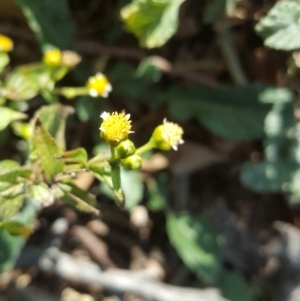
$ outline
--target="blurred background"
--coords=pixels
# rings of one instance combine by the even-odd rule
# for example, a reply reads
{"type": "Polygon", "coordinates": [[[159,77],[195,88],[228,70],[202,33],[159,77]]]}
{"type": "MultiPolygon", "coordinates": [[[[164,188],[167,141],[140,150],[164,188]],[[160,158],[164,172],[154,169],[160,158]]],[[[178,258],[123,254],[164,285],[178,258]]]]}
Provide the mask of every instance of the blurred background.
{"type": "MultiPolygon", "coordinates": [[[[300,301],[300,140],[299,124],[300,9],[300,1],[245,0],[0,0],[0,33],[14,40],[14,48],[10,53],[10,65],[1,75],[1,81],[9,71],[21,65],[40,61],[48,47],[74,51],[82,57],[81,63],[56,86],[83,86],[91,75],[102,71],[114,87],[108,98],[77,97],[72,100],[60,97],[59,102],[74,108],[74,113],[68,117],[66,127],[66,149],[84,147],[90,157],[108,149],[99,136],[100,113],[124,110],[131,114],[134,143],[139,146],[147,142],[152,132],[165,119],[178,123],[184,130],[184,144],[175,152],[152,151],[146,154],[141,171],[122,171],[122,183],[126,200],[125,211],[117,206],[110,190],[89,173],[83,173],[75,180],[78,186],[96,196],[100,216],[82,212],[59,201],[41,210],[34,223],[33,233],[28,238],[0,233],[0,301],[47,301],[152,301],[225,301],[300,301]]],[[[27,150],[25,142],[9,127],[0,132],[0,160],[12,159],[24,164],[27,150]]],[[[41,94],[27,102],[19,101],[15,109],[26,112],[31,117],[46,102],[41,94]]]]}

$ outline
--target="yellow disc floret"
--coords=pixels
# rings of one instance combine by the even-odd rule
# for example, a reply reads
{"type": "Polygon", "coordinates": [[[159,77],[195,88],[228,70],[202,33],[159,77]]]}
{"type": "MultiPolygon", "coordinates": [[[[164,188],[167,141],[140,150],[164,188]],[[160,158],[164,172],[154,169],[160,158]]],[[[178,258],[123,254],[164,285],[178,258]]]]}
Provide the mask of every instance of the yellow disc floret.
{"type": "Polygon", "coordinates": [[[90,96],[95,97],[101,96],[106,98],[111,91],[112,91],[112,87],[106,76],[101,73],[97,73],[96,75],[89,78],[87,83],[86,86],[89,90],[89,92],[90,96]]]}
{"type": "Polygon", "coordinates": [[[62,54],[60,50],[58,49],[51,49],[44,54],[43,59],[44,64],[50,67],[57,67],[61,65],[62,63],[62,54]]]}
{"type": "Polygon", "coordinates": [[[8,37],[4,35],[1,35],[0,33],[0,51],[4,52],[8,52],[12,50],[13,48],[13,41],[8,37]]]}
{"type": "Polygon", "coordinates": [[[102,139],[112,146],[116,146],[121,142],[127,139],[129,134],[129,133],[133,133],[130,131],[131,127],[130,114],[126,114],[123,112],[120,113],[116,112],[111,113],[103,112],[100,116],[103,120],[100,127],[100,135],[102,139]]]}
{"type": "Polygon", "coordinates": [[[164,119],[163,124],[159,125],[154,131],[151,138],[151,141],[156,148],[166,151],[170,150],[172,147],[175,151],[176,150],[178,149],[178,145],[184,143],[184,140],[182,138],[183,133],[183,129],[177,124],[172,122],[169,122],[164,119]]]}

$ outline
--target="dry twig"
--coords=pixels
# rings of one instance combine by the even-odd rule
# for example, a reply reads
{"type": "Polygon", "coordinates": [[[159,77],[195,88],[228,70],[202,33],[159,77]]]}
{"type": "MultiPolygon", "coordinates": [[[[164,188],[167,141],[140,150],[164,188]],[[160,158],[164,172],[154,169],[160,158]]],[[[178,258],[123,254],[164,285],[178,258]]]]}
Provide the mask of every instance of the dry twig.
{"type": "Polygon", "coordinates": [[[145,271],[138,272],[116,269],[111,269],[103,271],[95,264],[76,260],[71,256],[58,250],[57,248],[53,247],[47,250],[39,261],[38,266],[43,270],[49,272],[50,270],[58,276],[70,281],[77,281],[81,283],[92,284],[96,284],[110,291],[123,293],[124,292],[129,292],[154,301],[229,301],[222,297],[217,289],[203,289],[183,288],[165,284],[155,281],[149,277],[145,271]]]}

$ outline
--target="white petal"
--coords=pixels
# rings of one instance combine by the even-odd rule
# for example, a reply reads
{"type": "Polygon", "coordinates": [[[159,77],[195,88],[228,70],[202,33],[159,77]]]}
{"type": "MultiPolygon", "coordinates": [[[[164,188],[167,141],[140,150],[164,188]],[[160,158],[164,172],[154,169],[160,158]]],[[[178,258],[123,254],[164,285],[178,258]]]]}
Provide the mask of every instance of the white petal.
{"type": "Polygon", "coordinates": [[[95,97],[99,96],[98,95],[98,94],[97,90],[93,89],[92,88],[89,92],[90,96],[95,97]]]}
{"type": "Polygon", "coordinates": [[[100,80],[101,79],[105,76],[100,72],[97,72],[95,76],[96,78],[100,80]]]}
{"type": "Polygon", "coordinates": [[[108,93],[112,91],[112,87],[111,84],[107,84],[105,89],[108,93]]]}
{"type": "Polygon", "coordinates": [[[104,111],[100,116],[103,120],[107,119],[109,117],[109,113],[104,111]]]}

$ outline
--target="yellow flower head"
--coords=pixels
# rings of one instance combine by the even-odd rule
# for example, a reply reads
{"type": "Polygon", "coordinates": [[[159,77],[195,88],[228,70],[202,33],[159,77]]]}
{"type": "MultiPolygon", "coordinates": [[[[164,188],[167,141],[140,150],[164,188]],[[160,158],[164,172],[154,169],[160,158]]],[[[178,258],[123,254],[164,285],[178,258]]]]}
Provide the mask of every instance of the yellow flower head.
{"type": "Polygon", "coordinates": [[[119,143],[127,139],[130,132],[131,133],[133,132],[129,130],[132,128],[131,127],[131,120],[129,120],[130,116],[130,114],[126,114],[126,116],[124,112],[119,113],[117,112],[113,112],[112,114],[105,112],[103,112],[100,116],[103,120],[100,127],[100,135],[102,139],[112,146],[116,147],[119,143]]]}
{"type": "Polygon", "coordinates": [[[4,52],[8,52],[12,50],[13,48],[13,41],[8,37],[4,35],[1,35],[0,33],[0,51],[4,52]]]}
{"type": "Polygon", "coordinates": [[[62,54],[60,50],[58,49],[51,49],[44,54],[43,59],[44,64],[50,67],[57,67],[61,65],[62,63],[62,54]]]}
{"type": "Polygon", "coordinates": [[[89,92],[90,96],[95,97],[101,96],[106,98],[111,91],[112,91],[112,87],[106,76],[101,73],[97,73],[96,75],[89,78],[87,83],[86,85],[89,90],[89,92]]]}
{"type": "Polygon", "coordinates": [[[168,122],[165,118],[163,124],[159,125],[154,131],[152,135],[151,140],[155,147],[162,150],[167,151],[171,149],[177,150],[179,144],[183,144],[185,142],[182,138],[183,133],[183,129],[177,124],[172,122],[168,122]]]}

